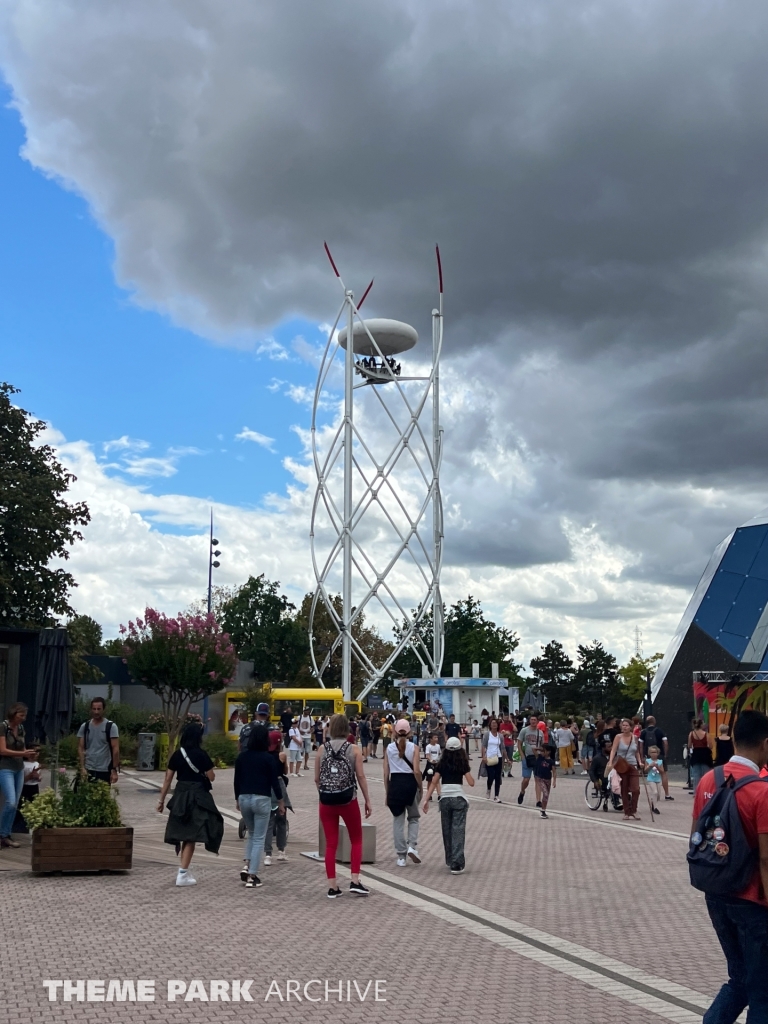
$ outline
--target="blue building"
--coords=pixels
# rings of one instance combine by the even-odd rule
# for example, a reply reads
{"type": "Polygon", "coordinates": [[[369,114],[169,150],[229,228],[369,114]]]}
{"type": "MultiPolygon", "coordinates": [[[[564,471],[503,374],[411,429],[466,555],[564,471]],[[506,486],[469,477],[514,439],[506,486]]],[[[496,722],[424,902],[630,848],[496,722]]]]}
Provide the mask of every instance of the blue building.
{"type": "Polygon", "coordinates": [[[700,580],[655,676],[652,689],[654,713],[669,737],[671,760],[679,761],[693,715],[693,672],[705,670],[732,672],[768,669],[768,513],[763,513],[739,528],[722,542],[714,552],[700,580]]]}

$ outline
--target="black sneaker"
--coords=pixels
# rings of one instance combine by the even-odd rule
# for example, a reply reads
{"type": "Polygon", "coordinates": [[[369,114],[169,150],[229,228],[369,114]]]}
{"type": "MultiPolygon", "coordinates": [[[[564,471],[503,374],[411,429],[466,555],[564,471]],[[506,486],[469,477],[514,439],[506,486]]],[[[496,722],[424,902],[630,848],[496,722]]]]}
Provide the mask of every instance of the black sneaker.
{"type": "Polygon", "coordinates": [[[254,875],[248,875],[245,886],[247,888],[261,887],[263,883],[258,876],[254,875]]]}
{"type": "MultiPolygon", "coordinates": [[[[349,891],[353,894],[360,896],[368,896],[370,891],[370,890],[363,885],[359,880],[358,882],[350,882],[349,891]]],[[[330,890],[329,895],[330,897],[330,890]]]]}
{"type": "Polygon", "coordinates": [[[463,867],[453,867],[450,869],[452,874],[460,874],[464,872],[465,868],[463,867]]]}
{"type": "Polygon", "coordinates": [[[656,807],[653,807],[653,813],[658,815],[660,814],[660,810],[656,807]]]}
{"type": "Polygon", "coordinates": [[[518,805],[519,804],[520,806],[523,802],[524,798],[524,793],[520,792],[517,798],[518,805]]]}
{"type": "Polygon", "coordinates": [[[673,797],[669,795],[665,795],[665,800],[672,801],[674,801],[674,797],[673,797]]]}
{"type": "Polygon", "coordinates": [[[337,887],[336,889],[329,888],[327,895],[328,899],[334,899],[343,895],[341,889],[337,887]]]}
{"type": "Polygon", "coordinates": [[[536,802],[536,807],[539,808],[543,807],[542,806],[541,800],[536,802]]]}
{"type": "Polygon", "coordinates": [[[540,813],[541,813],[541,818],[546,819],[548,819],[548,816],[545,810],[542,809],[540,813]]]}
{"type": "Polygon", "coordinates": [[[249,873],[247,867],[243,867],[243,868],[240,872],[240,880],[243,882],[247,882],[249,873]]]}

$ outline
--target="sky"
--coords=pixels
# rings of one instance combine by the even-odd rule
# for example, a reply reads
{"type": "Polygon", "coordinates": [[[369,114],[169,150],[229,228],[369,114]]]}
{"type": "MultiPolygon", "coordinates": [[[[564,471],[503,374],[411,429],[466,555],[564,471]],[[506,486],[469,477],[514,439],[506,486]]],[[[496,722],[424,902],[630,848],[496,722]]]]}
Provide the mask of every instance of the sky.
{"type": "Polygon", "coordinates": [[[768,504],[765,476],[768,103],[764,61],[768,8],[750,0],[734,9],[714,0],[495,2],[332,1],[268,7],[211,0],[79,0],[45,8],[34,0],[0,2],[0,66],[6,87],[0,119],[0,376],[23,390],[18,402],[42,419],[94,517],[69,562],[79,584],[72,603],[104,624],[106,636],[149,603],[173,613],[200,596],[206,584],[206,521],[213,505],[222,554],[218,582],[233,586],[263,571],[297,600],[312,584],[307,541],[313,479],[307,450],[308,396],[340,295],[321,248],[327,239],[347,281],[358,292],[375,276],[366,313],[406,320],[427,336],[435,294],[434,243],[440,242],[446,281],[444,396],[445,599],[478,596],[491,616],[519,633],[523,661],[554,637],[569,648],[599,638],[623,661],[632,654],[639,625],[646,655],[665,648],[715,544],[768,504]]]}

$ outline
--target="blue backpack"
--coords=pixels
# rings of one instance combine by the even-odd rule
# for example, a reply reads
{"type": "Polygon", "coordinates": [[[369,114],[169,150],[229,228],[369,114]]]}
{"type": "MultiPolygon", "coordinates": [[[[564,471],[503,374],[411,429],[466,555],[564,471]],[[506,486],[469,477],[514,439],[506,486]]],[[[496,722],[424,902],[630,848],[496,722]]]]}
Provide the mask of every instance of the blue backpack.
{"type": "Polygon", "coordinates": [[[723,765],[715,768],[715,792],[701,812],[691,837],[687,856],[691,885],[708,894],[718,896],[738,893],[745,889],[751,880],[758,863],[758,849],[749,847],[740,817],[735,795],[744,786],[768,781],[756,775],[749,775],[736,780],[731,776],[725,777],[723,765]]]}

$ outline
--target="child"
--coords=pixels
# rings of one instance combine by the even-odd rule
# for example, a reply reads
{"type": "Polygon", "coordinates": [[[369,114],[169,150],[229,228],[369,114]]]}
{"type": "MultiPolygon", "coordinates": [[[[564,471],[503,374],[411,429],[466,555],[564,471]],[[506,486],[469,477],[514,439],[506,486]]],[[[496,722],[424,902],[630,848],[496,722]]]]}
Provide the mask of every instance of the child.
{"type": "Polygon", "coordinates": [[[553,745],[546,745],[536,756],[534,772],[541,808],[541,818],[545,819],[549,818],[546,812],[551,788],[556,788],[556,772],[555,751],[553,745]]]}
{"type": "Polygon", "coordinates": [[[474,741],[474,748],[477,753],[480,749],[479,742],[482,735],[482,731],[478,724],[478,720],[474,719],[472,724],[471,735],[474,741]]]}
{"type": "MultiPolygon", "coordinates": [[[[430,785],[435,774],[435,766],[440,759],[442,753],[442,749],[439,743],[438,734],[434,733],[430,737],[430,742],[425,746],[426,764],[424,772],[424,782],[428,785],[430,785]]],[[[439,800],[441,796],[440,778],[438,774],[438,781],[436,785],[439,800]]]]}
{"type": "Polygon", "coordinates": [[[660,814],[658,804],[663,798],[661,770],[663,766],[663,763],[659,756],[661,752],[657,746],[651,746],[648,750],[648,757],[646,758],[647,774],[647,781],[649,792],[651,798],[652,812],[655,814],[660,814]]]}

